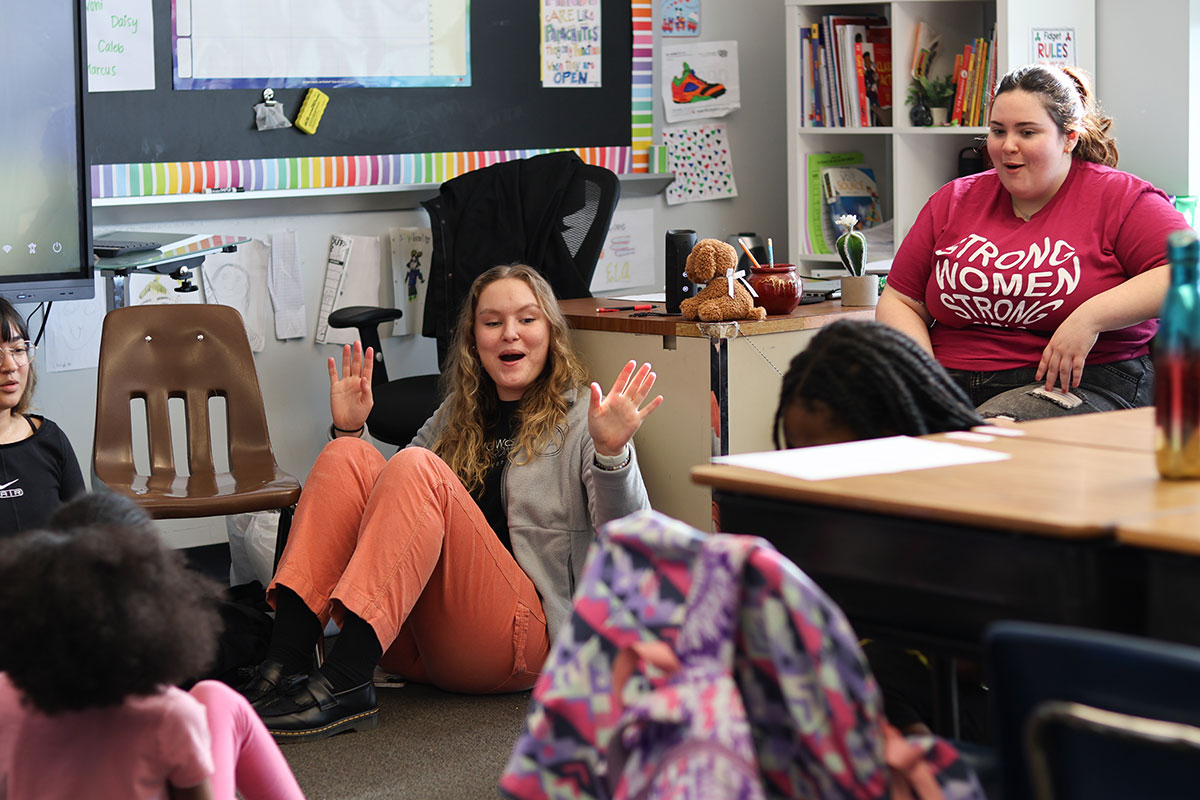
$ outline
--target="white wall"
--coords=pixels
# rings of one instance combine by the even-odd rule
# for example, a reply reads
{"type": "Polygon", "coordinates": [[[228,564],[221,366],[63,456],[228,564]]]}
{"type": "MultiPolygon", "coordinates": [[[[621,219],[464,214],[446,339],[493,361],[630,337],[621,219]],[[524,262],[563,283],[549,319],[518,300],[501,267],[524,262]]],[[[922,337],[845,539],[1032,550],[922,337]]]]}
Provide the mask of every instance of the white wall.
{"type": "MultiPolygon", "coordinates": [[[[227,206],[186,204],[96,209],[96,231],[129,230],[230,233],[264,237],[277,230],[297,231],[310,333],[307,339],[282,342],[269,337],[265,350],[256,357],[274,447],[281,467],[303,478],[324,443],[329,417],[324,359],[337,348],[312,344],[329,236],[334,233],[386,236],[388,227],[428,224],[425,211],[313,211],[308,203],[280,200],[263,210],[261,202],[228,201],[227,206]]],[[[741,0],[737,3],[714,0],[704,3],[700,41],[735,39],[739,42],[742,108],[726,119],[739,194],[737,198],[667,207],[662,196],[623,199],[622,207],[654,215],[656,277],[649,289],[662,290],[665,231],[671,228],[693,228],[702,236],[723,238],[733,232],[751,230],[774,238],[779,261],[787,254],[784,116],[784,75],[783,6],[781,0],[741,0]]],[[[96,370],[78,371],[40,374],[36,407],[64,427],[78,454],[86,477],[90,474],[96,370]]],[[[408,337],[384,340],[391,376],[429,373],[437,368],[431,339],[408,337]]],[[[224,540],[223,520],[197,523],[173,522],[162,527],[177,545],[224,540]]],[[[661,102],[656,99],[656,119],[661,119],[661,102]]]]}
{"type": "Polygon", "coordinates": [[[1105,112],[1114,117],[1112,132],[1116,137],[1120,158],[1119,167],[1142,177],[1170,194],[1192,195],[1200,193],[1200,98],[1195,97],[1200,88],[1200,0],[1096,0],[1097,62],[1095,75],[1097,95],[1105,112]]]}

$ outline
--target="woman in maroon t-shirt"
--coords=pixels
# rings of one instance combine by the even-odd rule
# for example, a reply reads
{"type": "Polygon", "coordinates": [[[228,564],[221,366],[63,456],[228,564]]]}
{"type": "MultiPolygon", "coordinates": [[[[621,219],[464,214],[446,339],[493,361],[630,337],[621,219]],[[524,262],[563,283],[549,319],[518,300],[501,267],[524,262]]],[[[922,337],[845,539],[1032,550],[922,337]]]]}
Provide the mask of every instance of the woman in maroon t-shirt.
{"type": "Polygon", "coordinates": [[[905,332],[929,349],[985,415],[1022,419],[1149,405],[1153,397],[1153,370],[1148,353],[1169,276],[1164,268],[1166,235],[1187,224],[1163,192],[1133,175],[1116,170],[1117,150],[1107,131],[1113,120],[1099,113],[1086,76],[1075,69],[1035,65],[1015,69],[1000,80],[991,109],[987,147],[994,169],[950,182],[930,198],[898,250],[876,318],[905,332]]]}

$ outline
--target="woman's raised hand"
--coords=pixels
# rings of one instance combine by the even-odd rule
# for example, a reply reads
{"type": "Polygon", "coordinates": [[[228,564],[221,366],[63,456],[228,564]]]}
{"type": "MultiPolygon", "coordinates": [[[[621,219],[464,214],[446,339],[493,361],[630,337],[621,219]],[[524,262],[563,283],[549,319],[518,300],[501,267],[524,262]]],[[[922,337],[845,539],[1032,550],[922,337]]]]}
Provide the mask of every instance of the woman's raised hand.
{"type": "Polygon", "coordinates": [[[597,453],[606,456],[615,456],[621,454],[642,423],[664,400],[659,394],[642,408],[642,404],[655,383],[656,375],[651,370],[651,365],[647,363],[638,368],[636,361],[629,361],[619,374],[607,396],[603,395],[600,385],[594,382],[590,385],[589,431],[597,453]]]}
{"type": "Polygon", "coordinates": [[[356,340],[353,345],[345,345],[343,349],[341,375],[337,371],[335,357],[328,358],[328,369],[331,387],[330,392],[330,406],[334,426],[345,431],[356,431],[363,427],[373,406],[373,399],[371,383],[374,357],[373,348],[368,347],[364,354],[361,342],[356,340]]]}

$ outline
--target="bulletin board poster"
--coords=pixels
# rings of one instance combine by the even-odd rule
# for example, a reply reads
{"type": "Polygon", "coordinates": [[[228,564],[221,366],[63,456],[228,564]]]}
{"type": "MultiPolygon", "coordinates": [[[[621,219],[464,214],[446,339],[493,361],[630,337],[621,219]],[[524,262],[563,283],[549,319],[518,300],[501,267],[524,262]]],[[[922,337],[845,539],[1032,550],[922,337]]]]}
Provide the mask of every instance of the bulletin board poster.
{"type": "Polygon", "coordinates": [[[93,92],[107,92],[151,90],[155,89],[154,60],[154,25],[150,0],[92,0],[86,3],[87,51],[88,65],[88,91],[93,92]]]}
{"type": "Polygon", "coordinates": [[[661,34],[664,38],[681,37],[698,37],[700,32],[700,0],[661,0],[661,34]]]}
{"type": "Polygon", "coordinates": [[[652,285],[654,281],[653,258],[654,253],[653,232],[653,216],[640,211],[617,210],[613,215],[590,287],[593,296],[603,296],[617,289],[652,285]]]}
{"type": "Polygon", "coordinates": [[[1061,66],[1077,66],[1077,56],[1078,50],[1074,28],[1033,28],[1032,32],[1031,51],[1031,63],[1046,64],[1061,66]]]}
{"type": "Polygon", "coordinates": [[[601,88],[601,0],[541,0],[541,76],[543,88],[601,88]]]}
{"type": "Polygon", "coordinates": [[[351,87],[470,86],[469,0],[260,0],[248,4],[242,0],[172,0],[174,88],[178,90],[258,88],[351,87]]]}

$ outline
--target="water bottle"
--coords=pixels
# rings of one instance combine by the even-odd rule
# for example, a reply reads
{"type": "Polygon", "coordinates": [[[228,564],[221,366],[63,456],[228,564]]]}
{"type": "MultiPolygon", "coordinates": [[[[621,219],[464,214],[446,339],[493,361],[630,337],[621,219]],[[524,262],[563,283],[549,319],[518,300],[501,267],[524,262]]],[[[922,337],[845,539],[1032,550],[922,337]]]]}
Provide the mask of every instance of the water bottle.
{"type": "Polygon", "coordinates": [[[1160,314],[1154,354],[1156,390],[1156,450],[1158,471],[1165,478],[1200,478],[1200,244],[1194,231],[1189,229],[1172,232],[1168,237],[1167,254],[1171,272],[1170,283],[1160,314]]]}

